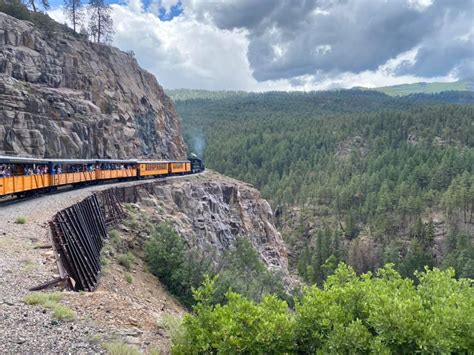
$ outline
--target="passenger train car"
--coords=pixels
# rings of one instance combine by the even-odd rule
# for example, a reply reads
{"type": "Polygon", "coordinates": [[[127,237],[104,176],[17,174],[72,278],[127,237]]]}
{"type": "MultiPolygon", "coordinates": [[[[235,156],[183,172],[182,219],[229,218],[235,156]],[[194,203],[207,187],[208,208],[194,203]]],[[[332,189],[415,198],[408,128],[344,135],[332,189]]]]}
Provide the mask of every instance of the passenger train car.
{"type": "Polygon", "coordinates": [[[129,160],[111,159],[86,160],[72,159],[41,159],[17,157],[0,156],[0,198],[13,195],[21,197],[43,192],[55,191],[60,186],[72,185],[79,186],[99,183],[105,181],[117,180],[121,181],[154,177],[160,177],[198,173],[205,169],[203,161],[193,154],[188,160],[162,161],[129,160]]]}

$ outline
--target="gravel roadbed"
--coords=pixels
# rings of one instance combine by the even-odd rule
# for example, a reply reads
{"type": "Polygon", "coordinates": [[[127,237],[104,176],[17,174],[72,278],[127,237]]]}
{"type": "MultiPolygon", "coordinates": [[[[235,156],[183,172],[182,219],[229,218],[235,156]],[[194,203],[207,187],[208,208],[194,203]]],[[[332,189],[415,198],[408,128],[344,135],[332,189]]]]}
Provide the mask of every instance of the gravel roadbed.
{"type": "MultiPolygon", "coordinates": [[[[54,320],[51,315],[51,311],[38,306],[26,305],[23,300],[29,289],[57,277],[57,268],[52,249],[47,247],[50,243],[48,235],[48,222],[55,213],[82,200],[96,191],[107,189],[116,186],[124,186],[138,184],[151,183],[155,180],[145,180],[101,185],[58,192],[21,201],[9,201],[0,203],[0,353],[48,354],[53,353],[96,353],[103,352],[96,339],[103,331],[94,325],[93,319],[82,317],[71,322],[54,320]],[[16,223],[17,217],[25,217],[26,223],[22,224],[16,223]]],[[[173,177],[165,180],[184,179],[193,177],[173,177]]]]}

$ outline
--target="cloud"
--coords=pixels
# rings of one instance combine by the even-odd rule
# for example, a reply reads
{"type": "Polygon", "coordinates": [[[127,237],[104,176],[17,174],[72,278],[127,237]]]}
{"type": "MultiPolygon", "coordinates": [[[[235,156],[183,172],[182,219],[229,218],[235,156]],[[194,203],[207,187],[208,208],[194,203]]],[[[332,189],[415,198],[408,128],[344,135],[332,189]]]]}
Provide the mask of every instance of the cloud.
{"type": "Polygon", "coordinates": [[[453,43],[452,37],[462,36],[472,30],[473,2],[469,0],[464,1],[428,0],[354,0],[338,1],[306,0],[259,1],[257,7],[254,0],[227,0],[216,5],[210,2],[203,2],[194,7],[195,11],[205,15],[220,29],[244,29],[248,31],[249,45],[248,57],[255,78],[260,81],[273,80],[320,72],[329,73],[360,73],[367,70],[373,71],[394,57],[415,47],[419,47],[417,63],[408,70],[412,75],[429,76],[447,75],[459,66],[463,60],[472,56],[473,40],[453,43]],[[272,49],[285,48],[284,56],[272,49]],[[327,51],[321,51],[320,48],[331,48],[327,51]],[[451,50],[452,54],[445,52],[451,50]]]}
{"type": "Polygon", "coordinates": [[[114,4],[112,14],[115,29],[114,44],[123,50],[133,50],[140,64],[156,75],[160,83],[167,88],[229,89],[259,91],[272,90],[308,90],[358,86],[380,86],[421,81],[449,81],[472,75],[474,70],[472,47],[473,35],[472,20],[469,6],[473,1],[443,0],[258,0],[222,0],[218,1],[190,0],[154,0],[145,4],[140,0],[130,0],[125,4],[114,4]],[[172,16],[164,20],[163,12],[172,16]]]}

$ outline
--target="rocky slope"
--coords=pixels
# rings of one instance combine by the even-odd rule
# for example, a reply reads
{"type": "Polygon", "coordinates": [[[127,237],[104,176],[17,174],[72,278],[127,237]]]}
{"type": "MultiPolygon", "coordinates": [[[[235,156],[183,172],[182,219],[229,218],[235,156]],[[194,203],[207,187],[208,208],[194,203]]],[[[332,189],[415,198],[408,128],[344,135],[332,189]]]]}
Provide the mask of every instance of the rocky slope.
{"type": "Polygon", "coordinates": [[[116,192],[122,201],[135,203],[131,206],[145,214],[153,224],[168,222],[175,226],[180,235],[184,236],[189,244],[196,246],[217,261],[239,238],[247,238],[258,253],[259,257],[268,268],[288,275],[288,252],[280,234],[274,226],[274,217],[269,203],[263,199],[258,191],[248,184],[209,171],[203,176],[198,176],[172,183],[162,182],[132,187],[116,192]]]}
{"type": "Polygon", "coordinates": [[[43,31],[31,23],[19,20],[0,12],[0,154],[66,158],[77,157],[128,158],[133,157],[182,158],[186,153],[181,134],[181,127],[172,102],[165,94],[153,75],[140,68],[133,56],[113,47],[91,43],[58,24],[53,31],[43,31]]]}

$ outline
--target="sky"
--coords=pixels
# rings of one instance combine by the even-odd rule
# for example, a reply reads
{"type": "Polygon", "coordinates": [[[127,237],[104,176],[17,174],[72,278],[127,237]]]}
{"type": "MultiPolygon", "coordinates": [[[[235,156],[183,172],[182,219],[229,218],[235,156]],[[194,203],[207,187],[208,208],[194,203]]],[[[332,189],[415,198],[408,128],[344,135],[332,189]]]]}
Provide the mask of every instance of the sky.
{"type": "MultiPolygon", "coordinates": [[[[115,34],[112,44],[125,51],[133,50],[140,65],[155,75],[161,85],[168,89],[183,88],[217,90],[267,91],[272,90],[320,90],[358,86],[373,87],[419,82],[452,81],[474,78],[474,0],[180,0],[122,0],[111,3],[115,34]]],[[[50,16],[63,24],[66,20],[61,8],[62,0],[51,0],[50,16]]]]}

